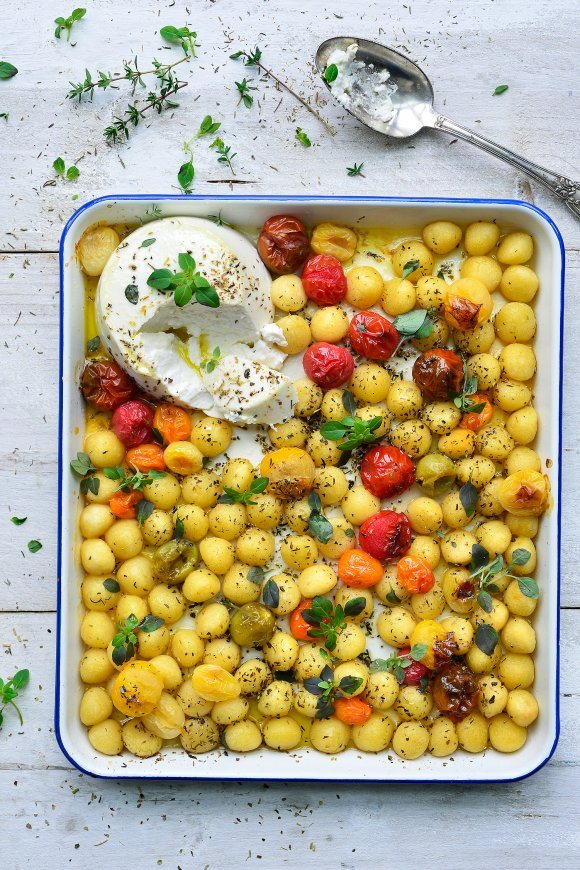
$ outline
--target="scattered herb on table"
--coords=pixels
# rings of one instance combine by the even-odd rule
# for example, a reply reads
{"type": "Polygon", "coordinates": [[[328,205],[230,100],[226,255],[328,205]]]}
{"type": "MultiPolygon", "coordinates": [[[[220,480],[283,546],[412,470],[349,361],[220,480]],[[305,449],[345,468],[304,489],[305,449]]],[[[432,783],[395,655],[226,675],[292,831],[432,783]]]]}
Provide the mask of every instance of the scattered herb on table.
{"type": "Polygon", "coordinates": [[[508,90],[509,86],[505,84],[496,87],[492,94],[493,95],[500,95],[504,93],[508,90]]]}
{"type": "Polygon", "coordinates": [[[353,598],[345,603],[344,608],[338,603],[335,607],[330,600],[322,596],[315,596],[312,602],[312,607],[302,610],[302,618],[313,627],[308,630],[308,635],[313,638],[320,638],[325,648],[330,652],[334,651],[339,636],[347,625],[345,616],[356,616],[363,612],[367,601],[362,597],[353,598]]]}
{"type": "Polygon", "coordinates": [[[237,156],[235,152],[231,154],[231,146],[226,146],[223,140],[218,137],[211,143],[210,147],[218,152],[218,157],[217,159],[218,163],[228,165],[233,175],[236,175],[231,161],[237,156]]]}
{"type": "Polygon", "coordinates": [[[203,119],[197,132],[194,138],[199,138],[205,135],[210,135],[215,133],[221,126],[221,122],[214,121],[211,115],[206,115],[203,119]]]}
{"type": "Polygon", "coordinates": [[[53,167],[58,175],[69,180],[74,180],[78,179],[80,172],[76,165],[72,165],[67,168],[64,160],[60,156],[53,161],[53,167]]]}
{"type": "Polygon", "coordinates": [[[200,46],[194,41],[197,37],[197,33],[191,30],[186,26],[178,28],[171,26],[165,26],[160,29],[160,35],[168,42],[181,45],[184,52],[187,55],[191,54],[191,56],[196,57],[195,48],[200,46]]]}
{"type": "Polygon", "coordinates": [[[2,706],[0,709],[0,728],[4,720],[4,709],[9,705],[13,707],[16,711],[21,725],[23,725],[23,718],[20,710],[14,699],[19,696],[20,691],[28,685],[30,676],[28,669],[23,669],[18,671],[9,679],[5,682],[0,678],[0,702],[2,706]]]}
{"type": "Polygon", "coordinates": [[[54,34],[57,39],[60,39],[63,30],[66,31],[66,38],[68,43],[70,40],[70,35],[74,24],[84,18],[87,10],[84,8],[75,8],[67,18],[60,16],[55,19],[54,22],[56,26],[54,34]]]}
{"type": "Polygon", "coordinates": [[[18,73],[18,69],[13,65],[6,61],[0,61],[0,79],[9,79],[13,77],[18,73]]]}
{"type": "Polygon", "coordinates": [[[297,127],[296,130],[295,137],[300,143],[306,147],[311,147],[311,141],[308,135],[301,127],[297,127]]]}
{"type": "Polygon", "coordinates": [[[130,614],[124,622],[118,622],[118,633],[113,637],[112,644],[113,648],[112,653],[112,659],[116,666],[120,666],[131,659],[135,655],[138,642],[138,637],[135,632],[139,630],[148,633],[155,631],[164,625],[163,618],[154,616],[149,614],[140,622],[134,614],[130,614]]]}
{"type": "Polygon", "coordinates": [[[43,545],[38,539],[33,539],[28,542],[28,549],[30,553],[35,553],[41,550],[43,545]]]}
{"type": "Polygon", "coordinates": [[[351,167],[347,167],[347,175],[351,177],[359,176],[361,177],[365,177],[362,171],[364,165],[364,161],[359,164],[355,163],[351,167]]]}
{"type": "Polygon", "coordinates": [[[351,696],[362,685],[362,678],[348,675],[337,681],[334,677],[334,672],[330,666],[326,664],[318,677],[307,678],[304,682],[304,687],[312,694],[318,696],[315,718],[325,718],[331,716],[335,711],[334,703],[337,699],[347,696],[351,696]]]}
{"type": "Polygon", "coordinates": [[[136,57],[132,62],[125,63],[123,67],[124,73],[113,75],[99,70],[96,77],[87,69],[84,81],[75,83],[70,81],[71,88],[67,94],[67,99],[78,99],[80,103],[83,98],[93,99],[95,89],[105,90],[120,81],[128,81],[131,86],[131,92],[134,96],[137,86],[145,87],[144,76],[153,75],[159,80],[171,73],[172,69],[190,59],[189,55],[169,64],[163,64],[154,59],[152,63],[152,69],[139,70],[136,57]]]}
{"type": "Polygon", "coordinates": [[[239,94],[239,98],[238,103],[242,101],[246,108],[250,108],[253,104],[254,99],[250,91],[256,89],[256,86],[250,83],[245,78],[240,82],[235,81],[235,85],[239,94]]]}
{"type": "Polygon", "coordinates": [[[7,112],[1,112],[0,114],[0,118],[5,119],[3,120],[8,121],[9,117],[9,113],[7,112]]]}
{"type": "Polygon", "coordinates": [[[19,517],[13,516],[15,517],[11,517],[11,521],[14,525],[18,526],[22,525],[27,521],[27,517],[19,517]]]}
{"type": "Polygon", "coordinates": [[[202,275],[198,272],[194,258],[189,253],[179,253],[178,262],[181,272],[174,272],[165,268],[153,270],[147,281],[148,285],[162,292],[173,293],[175,303],[178,307],[182,307],[190,302],[195,297],[196,302],[211,308],[218,308],[220,303],[217,292],[202,275]]]}
{"type": "Polygon", "coordinates": [[[248,490],[241,492],[229,487],[224,487],[224,492],[218,499],[219,503],[226,504],[232,504],[239,503],[247,505],[255,505],[257,501],[253,500],[253,496],[263,493],[268,485],[269,479],[266,477],[257,477],[250,485],[248,490]]]}
{"type": "Polygon", "coordinates": [[[185,194],[191,194],[193,181],[195,176],[195,170],[193,164],[192,159],[188,160],[179,167],[177,178],[178,178],[178,182],[182,190],[185,194]]]}
{"type": "Polygon", "coordinates": [[[124,114],[113,118],[113,123],[104,129],[104,136],[107,144],[115,144],[121,141],[126,141],[130,138],[131,127],[136,127],[148,111],[153,110],[158,114],[180,105],[172,98],[178,91],[187,86],[188,82],[180,80],[170,72],[166,72],[158,76],[159,86],[158,90],[148,92],[146,102],[141,106],[136,103],[129,103],[124,114]]]}

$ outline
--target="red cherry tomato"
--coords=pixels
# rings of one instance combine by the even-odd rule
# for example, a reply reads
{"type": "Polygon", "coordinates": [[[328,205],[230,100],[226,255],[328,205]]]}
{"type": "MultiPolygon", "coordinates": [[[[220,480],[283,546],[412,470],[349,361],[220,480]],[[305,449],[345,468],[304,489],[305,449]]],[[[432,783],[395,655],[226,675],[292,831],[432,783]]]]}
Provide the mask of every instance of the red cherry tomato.
{"type": "Polygon", "coordinates": [[[351,354],[346,348],[326,342],[317,342],[309,347],[304,354],[303,361],[304,370],[309,378],[324,389],[328,389],[338,387],[349,380],[354,370],[354,360],[351,354]]]}
{"type": "MultiPolygon", "coordinates": [[[[404,684],[409,685],[419,685],[422,679],[430,674],[430,670],[422,662],[411,660],[411,664],[406,668],[404,670],[405,675],[403,681],[404,684]]],[[[405,647],[399,650],[399,657],[407,657],[410,652],[410,647],[405,647]]]]}
{"type": "Polygon", "coordinates": [[[257,243],[258,253],[269,270],[277,274],[288,274],[297,270],[307,257],[310,250],[309,238],[304,224],[296,217],[289,215],[277,215],[268,219],[264,224],[257,243]]]}
{"type": "Polygon", "coordinates": [[[397,567],[397,578],[401,586],[412,594],[422,594],[430,591],[433,587],[435,582],[435,578],[432,570],[429,564],[424,558],[414,555],[408,555],[399,560],[397,567]]]}
{"type": "Polygon", "coordinates": [[[349,333],[350,342],[355,352],[370,359],[377,360],[387,360],[393,355],[400,341],[400,334],[390,321],[382,315],[372,311],[364,311],[356,314],[350,322],[349,333]]]}
{"type": "Polygon", "coordinates": [[[141,400],[132,400],[118,407],[112,415],[111,426],[118,438],[128,447],[134,447],[151,440],[151,432],[154,414],[153,408],[147,403],[141,400]]]}
{"type": "Polygon", "coordinates": [[[417,357],[414,363],[412,371],[413,378],[419,387],[424,397],[429,400],[444,400],[462,392],[464,377],[464,366],[461,357],[451,350],[445,348],[429,350],[417,357]]]}
{"type": "Polygon", "coordinates": [[[392,560],[405,554],[411,545],[411,527],[408,519],[405,514],[390,510],[384,510],[368,518],[359,528],[359,546],[366,552],[381,561],[392,560]]]}
{"type": "Polygon", "coordinates": [[[307,296],[320,306],[330,306],[338,304],[344,297],[347,291],[347,283],[343,268],[339,260],[331,255],[319,254],[308,259],[304,266],[301,276],[304,290],[307,296]]]}
{"type": "Polygon", "coordinates": [[[390,445],[378,445],[369,449],[363,459],[360,470],[361,480],[366,489],[381,499],[388,498],[395,498],[409,488],[415,482],[415,467],[409,456],[398,448],[390,445]]]}
{"type": "Polygon", "coordinates": [[[129,399],[135,394],[136,386],[130,377],[114,362],[109,361],[104,362],[94,361],[87,362],[83,371],[80,384],[84,398],[95,407],[101,410],[110,411],[129,399]]]}
{"type": "Polygon", "coordinates": [[[312,599],[304,599],[292,613],[289,620],[290,631],[296,640],[311,641],[312,643],[313,639],[308,634],[309,629],[313,627],[303,618],[302,613],[305,609],[310,609],[312,605],[312,599]]]}

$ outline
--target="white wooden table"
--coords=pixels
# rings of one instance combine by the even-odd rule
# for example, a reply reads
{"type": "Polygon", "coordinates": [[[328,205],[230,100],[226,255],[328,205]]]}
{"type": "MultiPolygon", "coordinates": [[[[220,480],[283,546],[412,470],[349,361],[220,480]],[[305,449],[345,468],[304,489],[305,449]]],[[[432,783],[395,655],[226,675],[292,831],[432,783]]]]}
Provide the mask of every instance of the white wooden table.
{"type": "Polygon", "coordinates": [[[580,429],[577,286],[580,270],[580,224],[543,191],[506,166],[458,142],[430,133],[394,144],[359,127],[326,99],[310,64],[317,44],[330,35],[351,34],[380,39],[421,62],[435,83],[440,109],[546,166],[579,177],[577,46],[580,8],[574,0],[464,0],[460,3],[418,0],[405,3],[274,0],[193,0],[188,6],[181,2],[94,0],[68,42],[54,40],[52,19],[70,13],[73,2],[24,0],[19,4],[0,0],[1,58],[19,67],[18,77],[0,82],[1,142],[0,367],[2,382],[0,428],[1,521],[4,534],[0,536],[2,677],[29,666],[32,683],[23,698],[24,729],[9,714],[0,735],[0,835],[4,867],[160,866],[206,868],[261,866],[344,867],[497,867],[576,868],[580,865],[579,772],[577,653],[580,635],[579,537],[580,429]],[[536,202],[552,215],[565,235],[568,261],[566,334],[562,610],[562,737],[552,762],[534,778],[511,785],[464,787],[109,782],[89,779],[72,768],[57,748],[52,727],[54,682],[58,316],[57,243],[64,222],[80,202],[108,192],[174,192],[184,141],[193,135],[206,112],[223,121],[223,137],[237,152],[235,187],[205,143],[195,145],[196,192],[456,195],[514,197],[536,202]],[[92,104],[78,106],[65,99],[69,80],[80,80],[88,69],[119,70],[122,59],[178,58],[180,48],[161,48],[159,27],[188,24],[199,33],[199,60],[181,67],[191,84],[180,93],[180,109],[142,124],[127,145],[107,148],[101,131],[129,100],[125,89],[98,94],[92,104]],[[264,61],[313,102],[337,130],[334,138],[292,98],[261,82],[251,111],[238,106],[234,85],[247,71],[227,58],[236,48],[251,48],[260,45],[264,61]],[[79,164],[80,180],[45,186],[57,156],[79,164]],[[293,138],[297,124],[307,131],[314,144],[307,150],[293,138]],[[365,178],[348,178],[345,167],[363,161],[365,178]],[[25,545],[30,538],[40,538],[44,549],[32,556],[25,545]],[[29,516],[20,529],[8,523],[11,515],[29,516]],[[491,97],[496,84],[510,84],[505,95],[491,97]]]}

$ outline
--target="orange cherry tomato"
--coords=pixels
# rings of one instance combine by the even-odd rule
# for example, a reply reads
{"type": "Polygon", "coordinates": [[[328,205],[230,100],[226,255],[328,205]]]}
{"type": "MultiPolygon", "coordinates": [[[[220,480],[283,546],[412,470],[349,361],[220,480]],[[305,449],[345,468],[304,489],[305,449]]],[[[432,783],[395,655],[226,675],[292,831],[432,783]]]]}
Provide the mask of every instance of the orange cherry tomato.
{"type": "Polygon", "coordinates": [[[166,467],[164,459],[164,450],[162,446],[154,443],[146,443],[128,450],[126,456],[126,461],[129,466],[143,472],[145,471],[154,470],[164,471],[166,467]]]}
{"type": "Polygon", "coordinates": [[[128,493],[121,491],[116,492],[109,501],[109,505],[111,510],[115,516],[121,519],[132,519],[136,517],[135,505],[144,498],[144,494],[136,489],[128,493]]]}
{"type": "Polygon", "coordinates": [[[398,581],[406,590],[412,594],[423,593],[430,591],[434,585],[435,579],[433,572],[429,564],[424,558],[414,555],[408,555],[399,560],[397,567],[397,577],[398,581]]]}
{"type": "Polygon", "coordinates": [[[308,631],[313,627],[303,618],[302,613],[305,609],[310,609],[312,605],[312,599],[304,599],[292,613],[289,620],[290,630],[292,634],[297,640],[310,641],[312,642],[314,639],[308,635],[308,631]]]}
{"type": "Polygon", "coordinates": [[[346,586],[359,589],[366,589],[379,583],[383,576],[383,569],[379,560],[360,549],[353,549],[343,553],[339,559],[337,573],[346,586]]]}
{"type": "Polygon", "coordinates": [[[342,698],[335,700],[334,705],[335,715],[339,720],[348,725],[360,725],[365,723],[370,717],[372,713],[372,708],[368,703],[357,697],[353,698],[342,698]]]}
{"type": "Polygon", "coordinates": [[[475,431],[483,427],[491,420],[493,413],[493,407],[487,395],[483,393],[476,393],[468,397],[472,406],[484,403],[484,407],[478,412],[466,412],[463,416],[458,428],[475,431]]]}
{"type": "Polygon", "coordinates": [[[170,404],[162,403],[156,409],[153,421],[153,425],[162,435],[167,444],[177,441],[184,441],[189,439],[192,429],[191,419],[187,411],[179,407],[170,404]]]}

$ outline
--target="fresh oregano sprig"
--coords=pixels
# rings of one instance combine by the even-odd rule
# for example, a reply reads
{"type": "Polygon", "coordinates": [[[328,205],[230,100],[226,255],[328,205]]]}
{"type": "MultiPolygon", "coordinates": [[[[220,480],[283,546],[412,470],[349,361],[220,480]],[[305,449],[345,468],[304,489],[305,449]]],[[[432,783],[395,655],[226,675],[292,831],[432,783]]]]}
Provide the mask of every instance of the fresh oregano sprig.
{"type": "Polygon", "coordinates": [[[161,471],[153,470],[142,472],[138,470],[132,473],[128,473],[120,466],[111,467],[107,467],[102,470],[109,479],[118,481],[118,485],[115,491],[121,490],[125,492],[140,491],[155,480],[164,477],[166,473],[161,471]]]}
{"type": "Polygon", "coordinates": [[[75,23],[81,20],[86,14],[86,8],[75,8],[67,18],[60,16],[55,19],[54,22],[56,26],[54,34],[57,39],[60,39],[63,30],[66,31],[67,42],[70,41],[70,37],[71,31],[75,23]]]}
{"type": "Polygon", "coordinates": [[[238,105],[241,101],[246,108],[251,108],[254,101],[251,91],[256,89],[256,85],[249,83],[245,77],[241,82],[234,82],[239,95],[238,105]]]}
{"type": "Polygon", "coordinates": [[[95,495],[99,494],[100,482],[98,478],[91,475],[98,470],[92,463],[88,454],[81,452],[77,452],[77,458],[70,461],[70,467],[73,473],[81,478],[80,485],[80,492],[85,495],[90,492],[95,495]]]}
{"type": "Polygon", "coordinates": [[[336,700],[346,696],[351,696],[362,684],[362,678],[354,676],[345,676],[339,682],[335,679],[333,669],[326,664],[318,677],[309,678],[304,681],[305,689],[318,697],[315,718],[326,718],[334,714],[335,709],[334,704],[336,700]]]}
{"type": "Polygon", "coordinates": [[[366,600],[362,597],[351,599],[345,603],[344,608],[338,603],[335,607],[330,600],[321,596],[316,596],[312,602],[312,607],[302,611],[303,619],[312,627],[307,632],[310,637],[322,639],[324,647],[330,652],[334,651],[339,636],[347,625],[345,617],[360,615],[366,606],[366,600]]]}
{"type": "Polygon", "coordinates": [[[186,306],[194,297],[196,302],[207,307],[216,308],[220,305],[219,298],[216,290],[197,270],[195,259],[189,253],[179,253],[178,262],[181,272],[173,272],[166,268],[153,270],[147,281],[148,285],[162,292],[173,293],[174,302],[179,307],[186,306]]]}
{"type": "Polygon", "coordinates": [[[473,403],[470,397],[477,392],[478,384],[476,376],[469,375],[465,363],[464,365],[464,380],[462,390],[453,400],[456,407],[464,413],[478,413],[484,409],[486,403],[473,403]]]}
{"type": "Polygon", "coordinates": [[[416,309],[405,314],[399,315],[393,320],[393,325],[397,330],[401,337],[397,350],[399,349],[404,342],[413,339],[422,339],[428,337],[432,333],[434,326],[433,320],[428,310],[416,309]]]}
{"type": "Polygon", "coordinates": [[[19,718],[21,726],[23,723],[23,718],[20,710],[14,699],[18,697],[20,691],[28,685],[30,676],[28,669],[23,669],[16,672],[13,677],[10,678],[5,682],[0,678],[0,703],[2,706],[0,709],[0,728],[4,720],[4,709],[9,705],[15,709],[19,718]]]}
{"type": "Polygon", "coordinates": [[[212,373],[219,364],[221,357],[221,352],[219,347],[215,347],[211,353],[211,355],[203,359],[203,360],[200,364],[200,368],[208,373],[212,373]]]}
{"type": "Polygon", "coordinates": [[[380,416],[375,417],[368,421],[364,421],[358,417],[346,416],[340,421],[328,421],[322,424],[320,428],[321,435],[328,440],[341,442],[337,445],[341,451],[350,451],[364,444],[371,443],[381,436],[374,434],[383,421],[380,416]]]}
{"type": "Polygon", "coordinates": [[[427,644],[415,644],[406,655],[400,654],[394,654],[385,659],[376,659],[370,663],[370,673],[380,672],[389,670],[393,673],[399,684],[403,684],[406,669],[411,666],[412,663],[421,661],[427,653],[427,644]]]}
{"type": "Polygon", "coordinates": [[[533,578],[520,576],[513,573],[514,567],[526,565],[532,554],[524,548],[515,548],[510,561],[507,565],[501,554],[492,559],[486,549],[480,543],[472,546],[472,559],[470,565],[470,579],[477,581],[479,589],[477,596],[477,600],[481,608],[488,613],[492,612],[493,602],[490,593],[499,593],[499,588],[495,582],[495,578],[500,574],[516,580],[523,595],[536,600],[539,596],[539,591],[537,583],[533,578]]]}
{"type": "Polygon", "coordinates": [[[135,632],[139,630],[146,633],[150,633],[158,629],[165,624],[163,618],[149,614],[140,621],[134,614],[130,614],[124,622],[118,622],[118,633],[113,637],[112,644],[113,648],[112,653],[112,659],[116,666],[120,666],[131,659],[135,654],[138,641],[138,637],[135,632]]]}
{"type": "Polygon", "coordinates": [[[253,500],[253,496],[257,495],[265,491],[269,482],[269,478],[265,477],[258,477],[252,481],[248,490],[241,492],[229,487],[224,487],[224,492],[218,499],[219,503],[226,504],[232,504],[239,503],[247,505],[255,505],[257,501],[253,500]]]}
{"type": "Polygon", "coordinates": [[[211,115],[206,115],[202,120],[199,128],[194,138],[199,138],[205,135],[210,135],[216,133],[221,126],[221,122],[214,121],[211,115]]]}

